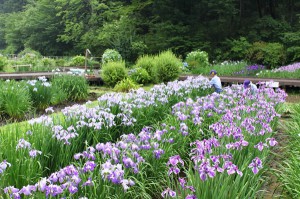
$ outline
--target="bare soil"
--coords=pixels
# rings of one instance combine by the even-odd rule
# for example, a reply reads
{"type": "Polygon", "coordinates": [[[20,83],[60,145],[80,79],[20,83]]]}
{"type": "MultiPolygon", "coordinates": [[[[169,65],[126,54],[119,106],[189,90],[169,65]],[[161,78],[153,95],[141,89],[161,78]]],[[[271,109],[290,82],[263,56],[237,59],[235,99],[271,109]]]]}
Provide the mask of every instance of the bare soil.
{"type": "Polygon", "coordinates": [[[291,103],[300,103],[300,95],[298,94],[299,95],[295,94],[289,94],[286,100],[286,102],[291,103]]]}

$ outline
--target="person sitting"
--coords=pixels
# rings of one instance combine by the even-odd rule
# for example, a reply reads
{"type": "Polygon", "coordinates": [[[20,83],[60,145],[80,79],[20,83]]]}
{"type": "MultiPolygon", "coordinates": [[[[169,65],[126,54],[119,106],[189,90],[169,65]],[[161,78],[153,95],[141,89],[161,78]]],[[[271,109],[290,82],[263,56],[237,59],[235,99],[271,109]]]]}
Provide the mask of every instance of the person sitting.
{"type": "Polygon", "coordinates": [[[246,79],[243,84],[244,88],[245,89],[243,90],[250,89],[250,91],[252,95],[256,94],[258,89],[256,85],[251,82],[250,80],[246,79]]]}
{"type": "Polygon", "coordinates": [[[215,90],[215,92],[220,93],[222,92],[222,86],[220,78],[217,76],[217,71],[213,70],[210,71],[210,75],[212,78],[210,81],[210,86],[211,84],[214,88],[215,90]]]}

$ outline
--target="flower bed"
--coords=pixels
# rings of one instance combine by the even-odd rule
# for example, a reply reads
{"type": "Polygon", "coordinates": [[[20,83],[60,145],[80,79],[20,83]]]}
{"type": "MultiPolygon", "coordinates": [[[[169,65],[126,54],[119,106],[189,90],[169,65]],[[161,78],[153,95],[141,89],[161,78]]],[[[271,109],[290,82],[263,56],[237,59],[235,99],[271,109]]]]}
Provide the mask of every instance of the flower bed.
{"type": "Polygon", "coordinates": [[[284,78],[291,79],[289,78],[299,79],[300,77],[300,63],[294,63],[289,65],[280,67],[276,69],[270,70],[261,71],[261,72],[256,74],[256,76],[260,77],[273,78],[284,78]]]}
{"type": "MultiPolygon", "coordinates": [[[[106,96],[99,99],[100,104],[104,106],[97,111],[93,108],[89,109],[81,106],[70,108],[64,111],[66,124],[72,121],[79,126],[65,126],[64,130],[54,125],[55,121],[45,117],[30,122],[39,130],[48,129],[48,125],[55,127],[54,131],[48,130],[49,134],[44,142],[39,145],[41,147],[48,142],[48,147],[59,151],[55,159],[63,159],[71,153],[74,159],[70,161],[55,172],[50,173],[47,178],[35,178],[29,180],[21,186],[8,180],[15,168],[14,163],[7,158],[1,180],[2,186],[7,186],[4,190],[8,197],[16,197],[26,195],[34,195],[40,198],[48,197],[105,198],[111,197],[128,198],[158,198],[162,192],[163,197],[172,197],[176,195],[185,198],[212,198],[254,196],[261,185],[262,161],[266,159],[268,152],[267,148],[276,144],[272,136],[274,126],[279,115],[275,111],[279,103],[283,102],[286,94],[279,90],[275,92],[271,89],[261,89],[256,97],[242,91],[242,86],[234,86],[230,88],[225,88],[224,94],[213,94],[195,99],[186,99],[194,90],[189,91],[188,87],[179,87],[172,83],[168,89],[157,88],[150,91],[160,97],[155,97],[150,93],[140,91],[126,95],[106,96]],[[176,99],[183,101],[174,105],[171,111],[161,118],[162,122],[156,119],[150,127],[143,126],[142,130],[131,128],[126,132],[126,128],[132,124],[137,124],[145,118],[143,109],[150,107],[156,111],[152,119],[162,114],[160,104],[165,107],[171,105],[167,101],[176,99]],[[74,141],[84,133],[77,130],[85,127],[94,140],[85,144],[85,150],[78,151],[74,150],[80,142],[74,141]],[[122,134],[118,140],[98,141],[104,133],[104,129],[108,130],[109,134],[118,133],[118,129],[122,129],[122,134]],[[51,135],[57,139],[66,136],[59,142],[51,140],[51,135]],[[64,151],[56,148],[69,146],[64,151]],[[114,131],[110,131],[118,121],[119,122],[114,131]],[[98,131],[99,123],[102,131],[98,131]],[[19,189],[11,187],[7,185],[13,185],[19,189]],[[36,124],[42,121],[44,125],[36,124]],[[98,118],[112,118],[106,120],[98,118]],[[143,96],[142,100],[137,96],[143,96]],[[257,173],[254,177],[252,172],[257,173]]],[[[23,146],[29,146],[31,150],[41,150],[44,155],[47,151],[36,146],[38,138],[23,146]]],[[[22,148],[24,153],[21,159],[31,160],[26,158],[27,149],[22,148]]],[[[47,134],[43,131],[37,133],[33,128],[32,135],[47,134]]],[[[83,143],[86,137],[81,137],[83,143]]],[[[191,88],[196,85],[190,84],[191,88]]]]}
{"type": "MultiPolygon", "coordinates": [[[[86,105],[76,105],[66,108],[62,111],[63,115],[56,118],[53,118],[45,115],[29,121],[30,127],[27,129],[29,133],[25,133],[24,130],[13,129],[14,133],[1,132],[1,137],[6,137],[5,144],[6,149],[1,151],[0,155],[10,163],[24,164],[24,167],[14,167],[9,174],[6,180],[0,182],[4,186],[2,183],[9,184],[14,184],[19,187],[35,179],[38,179],[40,175],[47,175],[51,172],[69,163],[73,158],[74,153],[82,151],[87,145],[91,145],[100,141],[110,141],[115,140],[123,133],[129,133],[141,127],[144,123],[153,124],[167,115],[171,110],[172,105],[180,100],[199,95],[205,95],[209,90],[208,79],[201,77],[196,78],[190,78],[186,81],[182,82],[173,82],[156,86],[149,92],[142,90],[134,91],[128,94],[108,94],[99,98],[99,106],[91,108],[86,105]],[[35,159],[29,158],[27,149],[25,150],[15,151],[15,147],[21,138],[32,144],[32,148],[42,152],[43,155],[35,157],[35,159]],[[19,175],[24,176],[18,179],[14,177],[19,175]],[[28,175],[25,178],[24,169],[28,175]],[[147,110],[151,107],[151,111],[147,110]],[[26,164],[30,162],[30,165],[26,164]]],[[[5,147],[0,145],[2,149],[5,147]]]]}

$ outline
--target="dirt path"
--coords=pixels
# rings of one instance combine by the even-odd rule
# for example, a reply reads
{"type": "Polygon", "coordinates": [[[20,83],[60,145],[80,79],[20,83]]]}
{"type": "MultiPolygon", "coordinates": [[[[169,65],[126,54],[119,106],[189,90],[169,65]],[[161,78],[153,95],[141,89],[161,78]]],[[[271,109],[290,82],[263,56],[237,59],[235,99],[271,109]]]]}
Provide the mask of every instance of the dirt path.
{"type": "Polygon", "coordinates": [[[300,103],[300,95],[298,94],[299,95],[295,94],[289,94],[286,100],[286,102],[291,103],[300,103]]]}

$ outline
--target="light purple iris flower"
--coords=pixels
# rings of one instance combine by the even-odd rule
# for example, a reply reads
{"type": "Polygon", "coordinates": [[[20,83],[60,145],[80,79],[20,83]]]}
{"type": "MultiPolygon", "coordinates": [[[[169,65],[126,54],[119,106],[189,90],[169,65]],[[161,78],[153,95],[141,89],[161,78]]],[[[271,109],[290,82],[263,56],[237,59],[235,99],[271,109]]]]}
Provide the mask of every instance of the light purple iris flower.
{"type": "Polygon", "coordinates": [[[256,174],[258,173],[259,169],[263,168],[262,167],[262,161],[257,157],[253,159],[251,163],[250,163],[248,167],[251,168],[252,168],[253,173],[256,174]]]}
{"type": "Polygon", "coordinates": [[[166,189],[166,190],[161,193],[163,194],[161,194],[163,198],[167,198],[169,196],[173,198],[176,197],[176,192],[172,190],[169,188],[166,189]]]}

